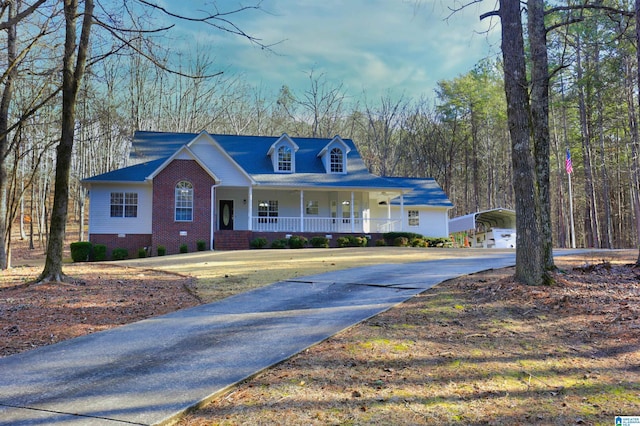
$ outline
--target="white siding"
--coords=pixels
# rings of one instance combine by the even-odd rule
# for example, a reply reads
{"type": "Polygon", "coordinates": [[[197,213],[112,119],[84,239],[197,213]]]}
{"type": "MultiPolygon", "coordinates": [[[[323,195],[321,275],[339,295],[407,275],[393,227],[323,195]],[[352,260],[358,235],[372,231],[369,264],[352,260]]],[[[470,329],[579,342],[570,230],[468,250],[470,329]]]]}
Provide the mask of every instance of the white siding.
{"type": "Polygon", "coordinates": [[[89,195],[90,196],[89,215],[89,234],[152,234],[152,207],[153,193],[151,184],[116,184],[112,185],[98,184],[92,184],[89,195]],[[110,217],[110,196],[111,192],[134,192],[138,194],[138,200],[137,217],[133,218],[114,218],[110,217]]]}
{"type": "Polygon", "coordinates": [[[199,159],[221,180],[223,186],[248,186],[250,182],[246,175],[240,169],[226,154],[223,150],[206,135],[202,135],[192,143],[190,148],[199,159]]]}
{"type": "MultiPolygon", "coordinates": [[[[449,237],[448,226],[448,216],[446,208],[437,208],[418,206],[404,206],[404,215],[402,219],[403,229],[406,232],[412,232],[420,234],[427,237],[449,237]],[[409,226],[408,221],[408,210],[417,210],[419,213],[419,226],[409,226]]],[[[393,217],[398,217],[401,209],[397,206],[392,206],[391,213],[393,217]]]]}

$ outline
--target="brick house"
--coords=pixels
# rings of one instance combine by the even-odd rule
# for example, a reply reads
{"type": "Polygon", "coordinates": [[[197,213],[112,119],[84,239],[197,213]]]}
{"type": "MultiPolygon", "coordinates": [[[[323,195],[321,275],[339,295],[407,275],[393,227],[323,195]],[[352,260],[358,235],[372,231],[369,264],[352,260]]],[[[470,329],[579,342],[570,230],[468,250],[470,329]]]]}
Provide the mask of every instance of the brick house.
{"type": "Polygon", "coordinates": [[[337,137],[330,139],[256,136],[212,135],[204,131],[200,133],[135,132],[129,159],[130,166],[83,180],[83,184],[89,189],[89,240],[106,245],[109,252],[116,247],[127,248],[131,254],[144,247],[153,255],[159,246],[165,246],[167,254],[177,253],[181,245],[186,244],[190,252],[195,250],[199,241],[208,249],[247,249],[252,239],[262,235],[272,240],[290,235],[327,236],[333,241],[342,234],[365,235],[375,239],[389,231],[409,231],[432,237],[448,237],[448,210],[453,206],[434,179],[380,177],[369,173],[352,140],[337,137]]]}

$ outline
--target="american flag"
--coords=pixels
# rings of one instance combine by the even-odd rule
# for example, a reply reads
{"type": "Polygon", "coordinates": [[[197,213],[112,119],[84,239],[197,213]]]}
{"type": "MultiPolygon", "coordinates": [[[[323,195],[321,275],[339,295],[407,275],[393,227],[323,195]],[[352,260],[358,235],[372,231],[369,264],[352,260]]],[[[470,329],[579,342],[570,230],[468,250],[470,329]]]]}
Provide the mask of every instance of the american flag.
{"type": "Polygon", "coordinates": [[[567,174],[571,174],[573,171],[572,161],[569,148],[568,150],[567,148],[566,155],[565,167],[567,174]]]}

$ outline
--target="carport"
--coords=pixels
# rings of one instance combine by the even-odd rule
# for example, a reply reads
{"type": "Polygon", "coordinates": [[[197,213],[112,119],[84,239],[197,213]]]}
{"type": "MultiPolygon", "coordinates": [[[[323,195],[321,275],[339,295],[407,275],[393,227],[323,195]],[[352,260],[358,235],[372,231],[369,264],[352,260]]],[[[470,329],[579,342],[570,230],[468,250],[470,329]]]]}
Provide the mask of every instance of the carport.
{"type": "Polygon", "coordinates": [[[468,246],[478,248],[515,248],[516,244],[516,232],[515,211],[508,209],[498,208],[474,213],[454,218],[449,220],[449,232],[460,245],[468,246]]]}

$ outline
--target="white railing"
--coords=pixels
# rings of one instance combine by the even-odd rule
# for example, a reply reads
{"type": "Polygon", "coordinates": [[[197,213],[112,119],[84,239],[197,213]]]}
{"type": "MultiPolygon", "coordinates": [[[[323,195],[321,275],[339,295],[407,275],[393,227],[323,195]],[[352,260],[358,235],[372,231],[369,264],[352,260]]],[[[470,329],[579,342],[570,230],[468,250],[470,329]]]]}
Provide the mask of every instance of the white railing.
{"type": "Polygon", "coordinates": [[[262,232],[307,232],[330,233],[383,233],[402,230],[400,220],[386,219],[339,218],[323,217],[312,218],[308,217],[303,218],[297,217],[252,217],[252,230],[262,232]]]}

